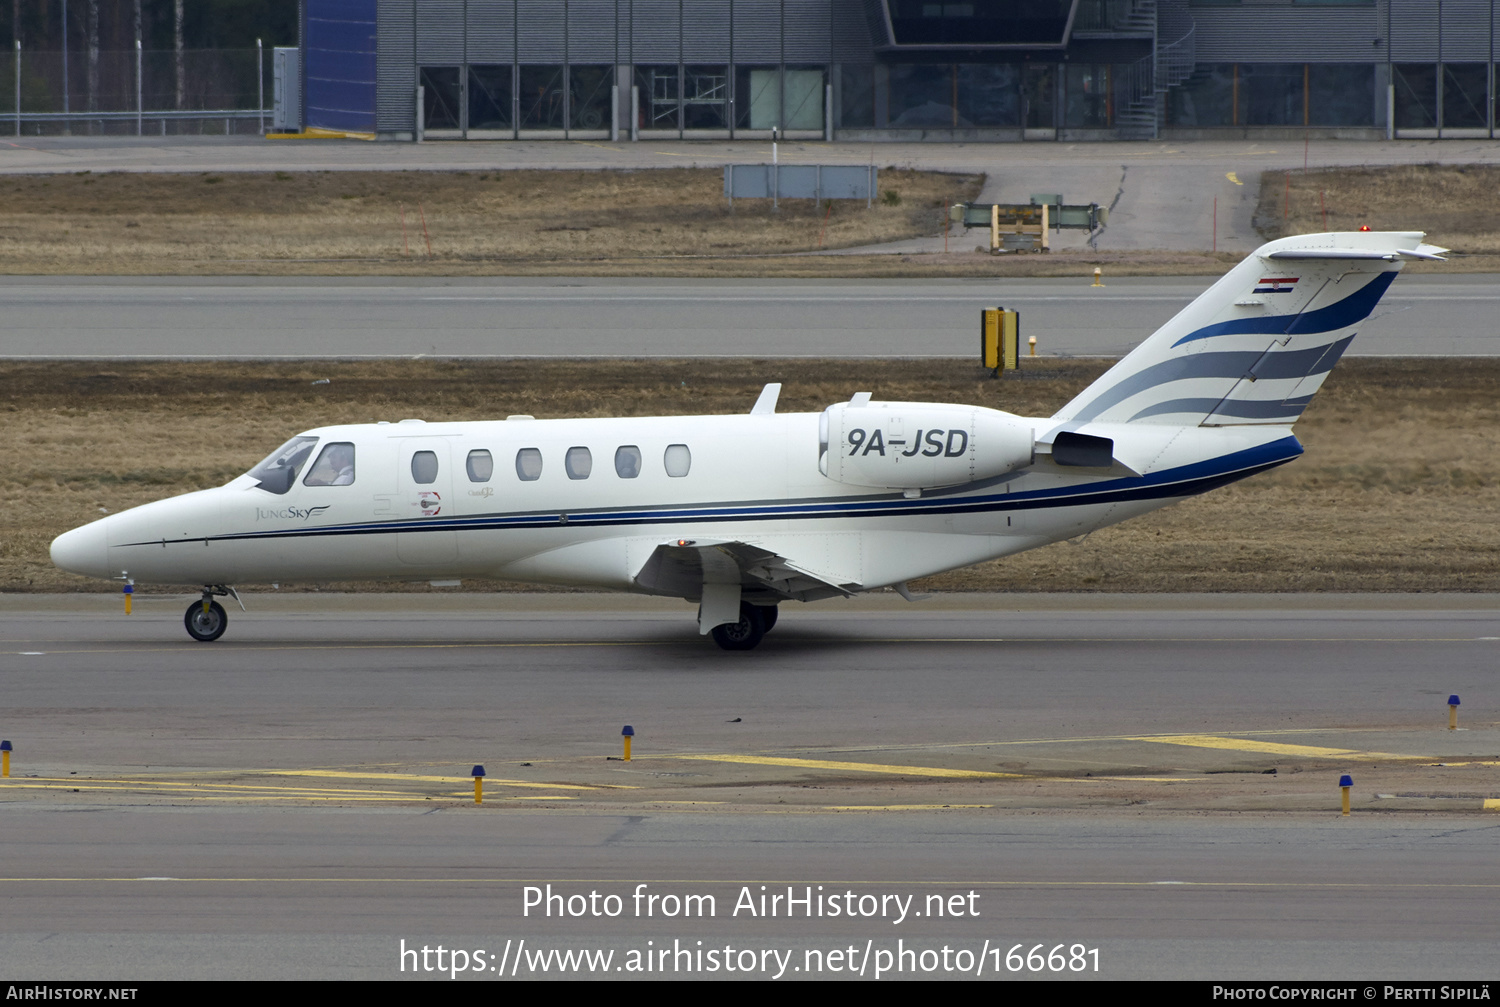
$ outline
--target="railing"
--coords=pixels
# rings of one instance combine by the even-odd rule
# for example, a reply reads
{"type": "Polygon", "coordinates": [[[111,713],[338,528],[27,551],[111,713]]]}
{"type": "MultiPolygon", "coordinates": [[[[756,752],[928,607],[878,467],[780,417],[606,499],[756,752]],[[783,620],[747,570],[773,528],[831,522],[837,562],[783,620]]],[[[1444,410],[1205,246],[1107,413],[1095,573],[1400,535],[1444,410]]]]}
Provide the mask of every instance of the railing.
{"type": "Polygon", "coordinates": [[[1158,48],[1157,55],[1158,76],[1162,90],[1178,85],[1192,76],[1196,68],[1196,48],[1195,41],[1196,25],[1188,29],[1187,33],[1172,43],[1158,48]]]}
{"type": "Polygon", "coordinates": [[[0,133],[9,120],[15,131],[80,127],[115,132],[145,132],[147,121],[165,131],[168,121],[183,125],[196,121],[203,132],[206,124],[221,123],[228,133],[236,124],[254,120],[258,131],[269,114],[265,97],[273,76],[268,63],[273,54],[268,47],[228,50],[102,50],[95,53],[24,50],[17,43],[13,49],[0,49],[0,133]]]}
{"type": "Polygon", "coordinates": [[[1117,122],[1133,126],[1147,126],[1154,122],[1154,107],[1156,90],[1154,58],[1148,54],[1115,72],[1113,81],[1115,93],[1116,115],[1117,122]]]}
{"type": "Polygon", "coordinates": [[[1185,29],[1175,40],[1164,44],[1158,38],[1154,54],[1143,57],[1116,74],[1115,95],[1117,124],[1127,129],[1147,133],[1153,138],[1158,134],[1165,108],[1166,96],[1171,89],[1189,79],[1196,70],[1196,25],[1185,13],[1163,4],[1156,30],[1185,29]]]}
{"type": "Polygon", "coordinates": [[[1155,0],[1081,0],[1073,22],[1073,31],[1096,32],[1107,31],[1140,30],[1149,31],[1154,10],[1155,0]]]}
{"type": "Polygon", "coordinates": [[[257,122],[256,133],[264,133],[266,120],[270,117],[271,109],[222,109],[158,110],[144,109],[127,111],[49,112],[28,112],[0,114],[0,123],[8,120],[14,123],[14,135],[22,135],[22,124],[62,124],[70,127],[75,124],[88,125],[107,122],[136,124],[136,135],[144,135],[146,122],[160,123],[161,133],[165,135],[167,122],[200,121],[199,133],[203,133],[202,123],[224,122],[224,135],[228,135],[233,131],[230,124],[236,122],[257,122]]]}

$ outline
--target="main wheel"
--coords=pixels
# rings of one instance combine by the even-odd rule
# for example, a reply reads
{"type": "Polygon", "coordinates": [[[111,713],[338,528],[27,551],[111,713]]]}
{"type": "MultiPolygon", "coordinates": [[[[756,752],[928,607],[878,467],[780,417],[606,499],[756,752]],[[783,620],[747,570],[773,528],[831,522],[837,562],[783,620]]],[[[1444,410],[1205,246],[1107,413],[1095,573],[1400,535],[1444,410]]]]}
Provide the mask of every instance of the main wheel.
{"type": "Polygon", "coordinates": [[[723,624],[713,628],[711,634],[716,643],[723,649],[731,651],[747,651],[756,647],[761,641],[765,632],[765,624],[759,607],[742,602],[740,608],[740,620],[736,623],[723,624]]]}
{"type": "Polygon", "coordinates": [[[776,605],[758,606],[762,618],[763,626],[763,632],[769,633],[776,624],[779,613],[779,609],[776,605]]]}
{"type": "Polygon", "coordinates": [[[185,614],[184,623],[188,634],[194,639],[201,642],[211,642],[222,636],[227,626],[227,615],[223,607],[216,601],[211,601],[206,612],[201,601],[195,601],[188,608],[185,614]]]}

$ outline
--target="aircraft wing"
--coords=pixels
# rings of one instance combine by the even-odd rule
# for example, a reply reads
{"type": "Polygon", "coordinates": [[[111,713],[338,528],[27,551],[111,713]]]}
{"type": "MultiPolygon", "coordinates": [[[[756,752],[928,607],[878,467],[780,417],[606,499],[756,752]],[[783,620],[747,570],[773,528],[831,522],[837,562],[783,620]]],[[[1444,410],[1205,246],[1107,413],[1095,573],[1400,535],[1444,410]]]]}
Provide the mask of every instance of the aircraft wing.
{"type": "Polygon", "coordinates": [[[836,596],[852,596],[855,580],[830,570],[816,570],[772,549],[742,541],[697,539],[677,539],[657,545],[633,579],[639,586],[655,593],[690,598],[699,596],[706,584],[736,584],[747,601],[757,596],[768,602],[787,600],[809,601],[836,596]]]}

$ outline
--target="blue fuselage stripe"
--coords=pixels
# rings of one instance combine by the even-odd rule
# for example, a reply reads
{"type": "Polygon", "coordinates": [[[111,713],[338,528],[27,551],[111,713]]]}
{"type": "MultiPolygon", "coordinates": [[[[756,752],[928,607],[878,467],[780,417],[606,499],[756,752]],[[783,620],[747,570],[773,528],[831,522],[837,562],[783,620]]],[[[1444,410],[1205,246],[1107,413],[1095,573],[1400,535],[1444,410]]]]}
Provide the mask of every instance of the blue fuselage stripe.
{"type": "Polygon", "coordinates": [[[882,496],[876,499],[844,498],[830,501],[766,502],[679,507],[569,512],[562,511],[383,521],[225,534],[188,539],[144,541],[131,545],[150,545],[278,539],[483,530],[488,531],[565,527],[634,527],[665,524],[738,522],[789,519],[885,518],[1052,509],[1196,495],[1290,461],[1304,451],[1295,437],[1289,436],[1264,445],[1145,476],[1107,479],[1085,485],[1009,493],[936,496],[913,498],[882,496]]]}

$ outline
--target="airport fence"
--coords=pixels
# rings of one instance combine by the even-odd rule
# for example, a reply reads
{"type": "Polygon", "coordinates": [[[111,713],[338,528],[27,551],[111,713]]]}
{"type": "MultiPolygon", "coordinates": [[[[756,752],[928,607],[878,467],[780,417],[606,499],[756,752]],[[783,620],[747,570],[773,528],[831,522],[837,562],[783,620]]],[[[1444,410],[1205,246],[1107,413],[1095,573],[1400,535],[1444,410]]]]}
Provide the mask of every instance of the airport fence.
{"type": "Polygon", "coordinates": [[[57,135],[66,133],[100,135],[260,133],[270,121],[268,102],[272,85],[272,51],[268,48],[201,50],[128,50],[100,51],[92,59],[87,52],[14,49],[0,53],[0,130],[18,135],[57,135]]]}

